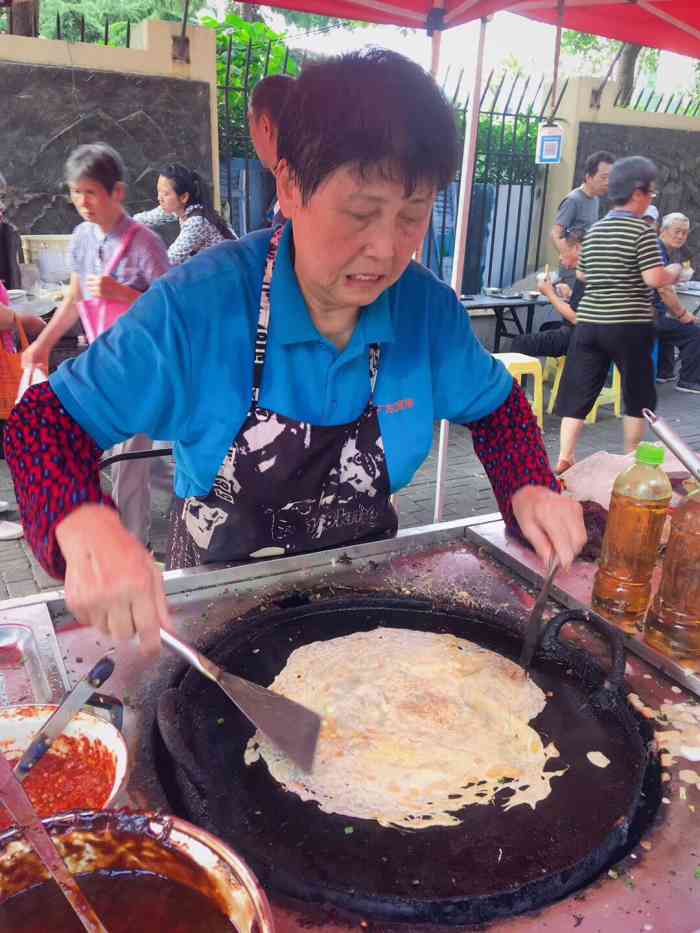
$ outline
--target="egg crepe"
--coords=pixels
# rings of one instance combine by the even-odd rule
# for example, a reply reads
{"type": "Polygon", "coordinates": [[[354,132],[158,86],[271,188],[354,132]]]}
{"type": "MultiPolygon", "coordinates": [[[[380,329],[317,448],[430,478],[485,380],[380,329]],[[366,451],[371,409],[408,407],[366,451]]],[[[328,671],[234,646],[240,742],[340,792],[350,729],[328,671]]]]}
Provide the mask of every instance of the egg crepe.
{"type": "Polygon", "coordinates": [[[452,635],[381,627],[296,648],[270,688],[316,711],[323,718],[313,771],[309,774],[300,771],[258,731],[248,743],[244,759],[249,766],[262,757],[275,780],[305,801],[316,801],[322,811],[376,821],[381,825],[418,829],[459,824],[456,813],[468,804],[492,804],[499,790],[498,804],[506,809],[525,803],[533,808],[550,794],[551,779],[565,772],[544,770],[549,760],[559,756],[553,743],[545,748],[537,732],[527,724],[545,708],[546,696],[511,660],[452,635]]]}

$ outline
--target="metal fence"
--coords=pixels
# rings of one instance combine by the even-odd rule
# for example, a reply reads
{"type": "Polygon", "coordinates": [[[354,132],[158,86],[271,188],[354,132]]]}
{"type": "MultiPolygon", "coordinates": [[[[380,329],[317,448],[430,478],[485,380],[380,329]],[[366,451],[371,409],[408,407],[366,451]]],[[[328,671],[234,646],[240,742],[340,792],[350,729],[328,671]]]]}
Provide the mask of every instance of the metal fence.
{"type": "MultiPolygon", "coordinates": [[[[552,89],[543,81],[505,73],[498,75],[492,71],[487,80],[481,97],[475,174],[472,192],[468,241],[462,290],[468,293],[479,292],[483,286],[506,287],[526,275],[532,237],[536,237],[534,263],[538,264],[542,240],[543,211],[548,177],[548,167],[540,174],[535,159],[537,132],[541,122],[556,116],[567,89],[566,82],[552,106],[552,89]],[[539,197],[538,180],[543,186],[539,197]]],[[[450,280],[460,181],[458,177],[437,199],[422,260],[443,279],[450,280]]],[[[459,123],[464,127],[470,103],[468,99],[457,111],[459,123]]]]}
{"type": "MultiPolygon", "coordinates": [[[[131,37],[131,21],[106,16],[99,32],[87,24],[85,16],[74,11],[67,11],[62,14],[57,11],[53,29],[41,29],[35,16],[32,35],[72,42],[87,42],[122,47],[130,47],[131,37]]],[[[0,32],[12,33],[12,7],[0,7],[0,32]]]]}
{"type": "Polygon", "coordinates": [[[257,82],[271,73],[296,74],[303,66],[306,56],[296,56],[280,41],[255,42],[251,39],[247,44],[236,44],[232,34],[218,42],[217,53],[220,174],[221,203],[234,228],[240,236],[262,225],[274,196],[273,180],[256,159],[250,138],[247,120],[248,105],[253,88],[257,82]]]}
{"type": "MultiPolygon", "coordinates": [[[[563,85],[556,101],[552,101],[551,86],[528,77],[491,71],[480,99],[477,161],[472,192],[469,232],[462,291],[479,292],[485,285],[505,287],[526,275],[529,257],[537,266],[543,239],[543,207],[546,197],[549,168],[540,173],[534,159],[539,124],[557,114],[569,82],[563,85]]],[[[221,197],[224,210],[239,235],[263,225],[274,197],[274,181],[255,158],[247,123],[248,104],[254,85],[270,73],[296,74],[303,68],[306,56],[294,55],[281,40],[236,42],[233,34],[217,37],[218,113],[221,197]]],[[[459,177],[437,198],[423,255],[423,262],[445,280],[450,281],[460,181],[459,177]]],[[[52,37],[72,42],[85,41],[130,47],[131,22],[107,18],[100,33],[86,27],[85,17],[71,11],[57,15],[52,37]]],[[[451,100],[463,135],[470,101],[457,102],[464,75],[461,71],[451,100]]],[[[666,112],[681,113],[682,102],[666,102],[666,112]]],[[[636,109],[650,109],[651,99],[636,98],[636,109]]],[[[684,111],[694,116],[700,105],[699,100],[693,111],[688,103],[684,111]]],[[[6,27],[10,29],[11,7],[6,10],[6,27]]],[[[655,100],[656,111],[663,103],[655,100]]]]}
{"type": "Polygon", "coordinates": [[[700,116],[700,96],[686,92],[658,93],[653,89],[643,86],[633,90],[628,103],[624,103],[622,96],[622,89],[619,90],[613,105],[642,112],[653,113],[666,113],[679,116],[694,117],[700,116]]]}

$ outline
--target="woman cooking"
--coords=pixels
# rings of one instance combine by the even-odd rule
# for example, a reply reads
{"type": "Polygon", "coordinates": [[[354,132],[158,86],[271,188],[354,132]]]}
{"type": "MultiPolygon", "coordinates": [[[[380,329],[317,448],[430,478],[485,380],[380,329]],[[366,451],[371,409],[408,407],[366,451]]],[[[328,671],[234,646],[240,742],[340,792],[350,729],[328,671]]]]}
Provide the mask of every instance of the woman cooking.
{"type": "Polygon", "coordinates": [[[137,432],[175,439],[176,499],[171,522],[170,564],[174,567],[303,552],[396,534],[397,520],[389,495],[409,482],[430,451],[436,418],[468,425],[507,522],[518,525],[544,561],[554,552],[567,567],[586,541],[579,504],[559,496],[536,421],[518,385],[472,335],[469,318],[450,289],[412,259],[426,233],[436,192],[452,181],[459,151],[452,111],[431,78],[400,55],[376,49],[308,66],[302,74],[280,124],[277,191],[288,224],[210,249],[158,281],[130,312],[78,359],[65,363],[45,384],[29,389],[8,424],[8,456],[26,535],[42,565],[55,576],[65,575],[66,599],[76,617],[123,639],[137,633],[145,650],[157,650],[159,625],[168,624],[161,577],[147,551],[126,531],[100,486],[97,465],[101,450],[137,432]]]}

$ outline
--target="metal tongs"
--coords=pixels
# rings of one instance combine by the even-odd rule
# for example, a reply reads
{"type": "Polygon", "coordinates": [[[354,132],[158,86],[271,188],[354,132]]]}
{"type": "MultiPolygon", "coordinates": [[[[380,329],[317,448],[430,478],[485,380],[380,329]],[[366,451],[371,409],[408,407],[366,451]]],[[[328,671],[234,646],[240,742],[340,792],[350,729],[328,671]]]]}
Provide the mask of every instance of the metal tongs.
{"type": "Polygon", "coordinates": [[[694,478],[700,482],[700,459],[680,437],[672,427],[662,418],[649,409],[643,409],[642,414],[653,431],[687,469],[694,478]]]}
{"type": "Polygon", "coordinates": [[[532,609],[527,623],[525,636],[521,653],[519,663],[526,673],[529,671],[534,653],[541,633],[541,621],[553,580],[560,565],[557,557],[553,556],[550,560],[545,578],[536,601],[532,609]]]}

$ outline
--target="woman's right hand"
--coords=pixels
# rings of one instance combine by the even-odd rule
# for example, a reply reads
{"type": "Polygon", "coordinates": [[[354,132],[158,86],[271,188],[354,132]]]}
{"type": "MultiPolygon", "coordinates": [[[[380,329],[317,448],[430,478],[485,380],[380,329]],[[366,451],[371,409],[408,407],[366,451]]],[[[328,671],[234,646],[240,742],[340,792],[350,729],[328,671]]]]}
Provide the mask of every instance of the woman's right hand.
{"type": "Polygon", "coordinates": [[[162,576],[150,553],[122,524],[116,511],[109,507],[95,504],[84,504],[66,517],[56,526],[56,538],[66,562],[65,593],[67,606],[80,623],[90,625],[108,634],[116,641],[124,641],[137,634],[143,652],[157,655],[160,645],[159,627],[170,628],[162,576]]]}
{"type": "Polygon", "coordinates": [[[27,349],[23,351],[21,360],[23,369],[42,369],[48,376],[49,366],[49,358],[52,347],[39,337],[27,349]]]}

